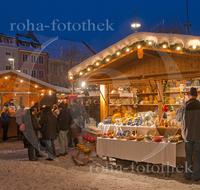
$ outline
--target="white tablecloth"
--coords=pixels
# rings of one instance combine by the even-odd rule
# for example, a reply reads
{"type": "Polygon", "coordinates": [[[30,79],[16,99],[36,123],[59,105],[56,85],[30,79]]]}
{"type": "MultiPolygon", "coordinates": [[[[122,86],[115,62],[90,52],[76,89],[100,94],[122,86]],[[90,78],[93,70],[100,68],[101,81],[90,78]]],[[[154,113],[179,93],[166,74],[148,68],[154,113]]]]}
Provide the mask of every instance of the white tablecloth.
{"type": "Polygon", "coordinates": [[[112,131],[115,131],[115,133],[119,132],[121,133],[127,130],[131,131],[129,132],[135,131],[135,127],[137,131],[138,136],[139,135],[146,135],[149,130],[155,130],[158,136],[159,134],[159,132],[158,132],[156,127],[154,126],[150,127],[146,126],[131,126],[125,125],[127,126],[122,125],[108,124],[104,124],[101,122],[100,124],[99,122],[98,129],[99,127],[102,131],[102,134],[107,133],[112,129],[112,131]]]}
{"type": "Polygon", "coordinates": [[[173,143],[155,142],[137,141],[127,140],[109,139],[98,137],[97,140],[97,153],[98,155],[128,160],[139,162],[145,162],[149,163],[167,165],[171,166],[176,167],[176,157],[185,157],[185,149],[184,142],[180,143],[173,143]]]}

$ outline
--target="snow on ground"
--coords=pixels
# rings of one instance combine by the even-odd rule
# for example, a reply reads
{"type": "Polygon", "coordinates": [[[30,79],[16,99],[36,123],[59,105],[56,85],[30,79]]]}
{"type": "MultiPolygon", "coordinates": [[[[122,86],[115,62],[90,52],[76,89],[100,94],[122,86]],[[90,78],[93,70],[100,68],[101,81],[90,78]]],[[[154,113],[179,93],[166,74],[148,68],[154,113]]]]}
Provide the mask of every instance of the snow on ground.
{"type": "MultiPolygon", "coordinates": [[[[171,189],[196,190],[200,189],[200,182],[194,182],[194,180],[187,181],[182,174],[175,173],[168,177],[165,177],[163,173],[141,173],[133,172],[128,163],[119,162],[119,164],[125,169],[120,171],[119,168],[115,168],[115,163],[111,162],[113,169],[106,169],[106,158],[101,157],[97,158],[95,152],[86,166],[77,166],[72,159],[70,155],[76,155],[78,151],[74,148],[69,148],[67,156],[58,158],[57,161],[46,161],[46,155],[37,162],[29,162],[27,156],[27,149],[24,149],[22,141],[17,141],[15,142],[0,143],[0,190],[30,190],[34,189],[41,190],[39,189],[58,190],[66,189],[75,190],[85,190],[126,189],[126,190],[133,189],[141,190],[152,189],[160,189],[167,190],[171,189]]],[[[55,142],[57,155],[59,152],[59,146],[58,141],[55,142]]],[[[85,158],[81,153],[80,158],[84,160],[85,158]]]]}

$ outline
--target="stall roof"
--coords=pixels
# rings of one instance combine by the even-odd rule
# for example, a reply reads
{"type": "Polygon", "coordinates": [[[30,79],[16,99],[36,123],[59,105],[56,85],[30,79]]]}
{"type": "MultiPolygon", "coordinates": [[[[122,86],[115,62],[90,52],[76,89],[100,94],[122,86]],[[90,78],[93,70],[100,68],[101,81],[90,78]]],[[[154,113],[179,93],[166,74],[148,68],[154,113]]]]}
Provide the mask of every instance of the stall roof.
{"type": "Polygon", "coordinates": [[[108,56],[115,54],[117,50],[123,49],[124,47],[132,45],[134,43],[144,41],[151,41],[155,44],[161,44],[165,42],[168,43],[168,46],[178,44],[182,44],[183,48],[188,48],[194,45],[199,46],[200,46],[200,38],[199,36],[195,36],[178,34],[157,33],[144,32],[140,32],[138,33],[134,33],[114,44],[103,50],[97,54],[87,59],[76,66],[69,70],[69,76],[71,76],[78,75],[80,71],[84,70],[85,69],[89,66],[94,64],[96,62],[104,59],[108,56]]]}
{"type": "Polygon", "coordinates": [[[42,81],[33,77],[32,77],[29,75],[23,73],[19,71],[13,70],[6,70],[4,71],[0,71],[0,77],[2,77],[8,75],[19,77],[19,78],[32,83],[35,84],[41,85],[43,87],[47,87],[51,89],[56,91],[57,92],[71,93],[71,90],[67,88],[56,86],[50,84],[42,81]]]}

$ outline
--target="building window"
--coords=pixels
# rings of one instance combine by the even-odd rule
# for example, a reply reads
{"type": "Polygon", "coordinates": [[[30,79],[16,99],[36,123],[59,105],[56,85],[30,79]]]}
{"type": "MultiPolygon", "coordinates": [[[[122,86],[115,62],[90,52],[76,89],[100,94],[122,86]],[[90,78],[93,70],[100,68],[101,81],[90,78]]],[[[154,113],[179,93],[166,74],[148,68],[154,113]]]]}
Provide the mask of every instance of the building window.
{"type": "Polygon", "coordinates": [[[40,49],[40,45],[35,45],[36,44],[32,45],[33,48],[37,48],[40,49]]]}
{"type": "Polygon", "coordinates": [[[44,57],[43,56],[39,56],[39,64],[44,64],[44,57]]]}
{"type": "Polygon", "coordinates": [[[27,43],[21,43],[22,47],[23,46],[29,47],[29,44],[27,43]]]}
{"type": "Polygon", "coordinates": [[[11,66],[6,66],[6,70],[11,70],[11,66]]]}
{"type": "Polygon", "coordinates": [[[23,62],[28,62],[28,54],[23,54],[23,62]]]}
{"type": "Polygon", "coordinates": [[[37,70],[32,70],[31,72],[31,76],[35,78],[37,78],[37,70]]]}
{"type": "Polygon", "coordinates": [[[6,52],[6,55],[11,55],[11,53],[10,52],[6,52]]]}
{"type": "Polygon", "coordinates": [[[36,56],[35,55],[31,55],[31,63],[36,63],[36,56]]]}
{"type": "Polygon", "coordinates": [[[44,78],[44,71],[43,70],[39,70],[39,78],[44,78]]]}
{"type": "Polygon", "coordinates": [[[28,75],[29,73],[28,74],[28,69],[23,69],[22,71],[23,73],[28,75]]]}

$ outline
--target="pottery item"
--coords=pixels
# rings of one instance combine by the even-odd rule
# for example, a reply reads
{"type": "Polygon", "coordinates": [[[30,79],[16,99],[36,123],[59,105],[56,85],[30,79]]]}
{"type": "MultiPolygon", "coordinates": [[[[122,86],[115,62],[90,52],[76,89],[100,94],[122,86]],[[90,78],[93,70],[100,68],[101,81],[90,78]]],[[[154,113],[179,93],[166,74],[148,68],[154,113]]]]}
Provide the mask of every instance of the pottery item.
{"type": "Polygon", "coordinates": [[[199,79],[195,79],[194,82],[194,86],[199,86],[199,79]]]}

